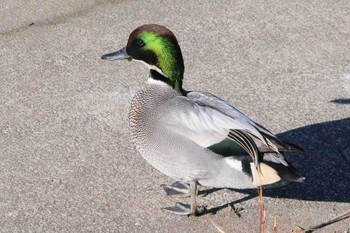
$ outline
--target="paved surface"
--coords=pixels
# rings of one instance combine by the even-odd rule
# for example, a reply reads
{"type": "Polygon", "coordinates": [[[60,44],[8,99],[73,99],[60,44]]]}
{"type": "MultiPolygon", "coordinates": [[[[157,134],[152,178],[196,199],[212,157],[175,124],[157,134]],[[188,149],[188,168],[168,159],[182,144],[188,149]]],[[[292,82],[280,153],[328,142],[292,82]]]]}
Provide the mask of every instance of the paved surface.
{"type": "MultiPolygon", "coordinates": [[[[208,213],[200,217],[182,217],[167,214],[160,209],[175,202],[164,195],[159,185],[173,181],[150,167],[138,154],[131,143],[127,125],[128,106],[132,96],[148,77],[146,67],[134,62],[107,62],[100,60],[100,55],[124,46],[130,32],[139,25],[150,22],[166,25],[177,35],[184,54],[186,68],[185,89],[210,91],[229,101],[252,118],[280,135],[283,139],[296,143],[305,148],[306,153],[286,155],[307,178],[304,184],[291,185],[281,189],[264,191],[269,232],[276,217],[278,232],[292,232],[296,224],[306,227],[320,223],[350,209],[350,13],[349,0],[331,1],[303,1],[299,0],[271,1],[199,1],[195,3],[187,1],[87,1],[19,0],[2,3],[0,37],[0,114],[0,232],[219,232],[214,225],[226,232],[258,232],[259,205],[255,190],[246,192],[210,189],[201,191],[199,203],[208,205],[208,213]],[[229,202],[242,209],[240,219],[226,207],[229,202]]],[[[350,219],[325,227],[320,232],[350,232],[350,219]]]]}

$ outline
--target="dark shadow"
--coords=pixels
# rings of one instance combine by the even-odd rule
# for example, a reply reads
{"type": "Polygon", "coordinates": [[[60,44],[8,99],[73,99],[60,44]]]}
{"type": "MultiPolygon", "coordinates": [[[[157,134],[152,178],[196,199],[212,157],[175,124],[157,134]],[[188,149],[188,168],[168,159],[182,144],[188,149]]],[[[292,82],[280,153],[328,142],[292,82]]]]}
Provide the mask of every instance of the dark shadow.
{"type": "Polygon", "coordinates": [[[238,200],[233,201],[229,203],[219,206],[209,209],[206,210],[203,214],[203,215],[208,214],[215,214],[220,210],[226,208],[230,206],[234,206],[234,205],[239,203],[244,202],[251,199],[256,197],[258,195],[251,194],[253,195],[249,195],[242,198],[238,200]]]}
{"type": "Polygon", "coordinates": [[[305,182],[298,184],[294,184],[274,190],[265,189],[264,196],[271,196],[296,199],[316,201],[350,202],[350,118],[320,123],[299,128],[276,135],[284,141],[290,141],[299,145],[305,149],[305,153],[296,154],[288,153],[286,157],[306,178],[305,182]]]}
{"type": "Polygon", "coordinates": [[[335,99],[331,101],[330,102],[338,104],[350,104],[350,98],[337,98],[339,99],[335,99]]]}
{"type": "MultiPolygon", "coordinates": [[[[294,183],[283,187],[267,189],[263,189],[263,196],[268,197],[284,198],[313,201],[338,202],[350,202],[350,118],[316,124],[303,127],[288,131],[277,135],[281,140],[297,144],[305,149],[305,153],[287,153],[285,156],[297,169],[302,175],[306,177],[305,181],[301,183],[294,183]]],[[[248,196],[233,202],[231,204],[242,202],[252,198],[257,197],[257,190],[232,190],[234,191],[247,194],[248,196]]],[[[219,210],[226,207],[230,203],[207,210],[207,213],[215,213],[219,210]]],[[[218,190],[220,190],[215,188],[201,191],[199,195],[207,195],[218,190]]]]}

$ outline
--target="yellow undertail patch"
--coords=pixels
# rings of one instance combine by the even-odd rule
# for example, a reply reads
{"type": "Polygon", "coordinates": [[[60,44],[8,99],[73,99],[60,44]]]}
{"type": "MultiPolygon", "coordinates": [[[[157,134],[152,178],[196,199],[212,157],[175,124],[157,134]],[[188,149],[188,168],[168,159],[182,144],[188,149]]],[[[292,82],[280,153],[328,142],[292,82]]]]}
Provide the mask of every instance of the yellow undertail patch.
{"type": "Polygon", "coordinates": [[[253,184],[256,186],[271,184],[277,182],[281,180],[281,178],[278,174],[276,170],[264,163],[260,163],[260,169],[261,173],[259,174],[254,165],[254,163],[250,163],[253,179],[253,184]]]}

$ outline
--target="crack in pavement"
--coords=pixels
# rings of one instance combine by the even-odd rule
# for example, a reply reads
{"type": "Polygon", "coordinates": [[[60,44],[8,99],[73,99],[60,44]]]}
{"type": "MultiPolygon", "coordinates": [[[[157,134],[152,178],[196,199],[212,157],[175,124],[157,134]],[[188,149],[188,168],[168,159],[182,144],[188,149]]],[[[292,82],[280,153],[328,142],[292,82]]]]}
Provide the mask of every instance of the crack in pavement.
{"type": "Polygon", "coordinates": [[[5,36],[10,36],[24,30],[28,30],[31,27],[40,27],[56,25],[62,24],[68,22],[69,19],[80,17],[85,15],[93,11],[97,8],[103,5],[108,4],[117,4],[127,1],[125,0],[105,0],[101,1],[98,1],[91,5],[76,11],[71,12],[66,14],[61,14],[57,16],[53,16],[52,18],[44,20],[33,21],[15,28],[9,30],[1,31],[0,30],[0,35],[5,36]]]}

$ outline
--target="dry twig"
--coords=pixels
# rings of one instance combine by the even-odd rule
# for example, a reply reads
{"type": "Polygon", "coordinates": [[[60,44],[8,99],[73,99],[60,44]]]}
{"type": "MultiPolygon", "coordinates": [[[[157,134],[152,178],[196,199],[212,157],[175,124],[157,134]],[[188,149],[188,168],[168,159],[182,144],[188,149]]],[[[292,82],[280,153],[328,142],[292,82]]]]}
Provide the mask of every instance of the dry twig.
{"type": "Polygon", "coordinates": [[[314,226],[308,227],[310,228],[305,229],[300,226],[297,225],[296,233],[311,233],[322,228],[332,224],[350,217],[350,211],[343,213],[328,221],[314,226]]]}

